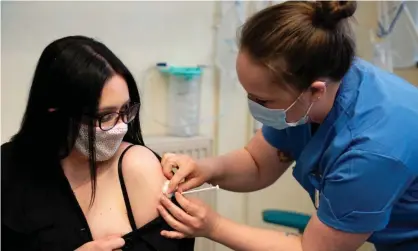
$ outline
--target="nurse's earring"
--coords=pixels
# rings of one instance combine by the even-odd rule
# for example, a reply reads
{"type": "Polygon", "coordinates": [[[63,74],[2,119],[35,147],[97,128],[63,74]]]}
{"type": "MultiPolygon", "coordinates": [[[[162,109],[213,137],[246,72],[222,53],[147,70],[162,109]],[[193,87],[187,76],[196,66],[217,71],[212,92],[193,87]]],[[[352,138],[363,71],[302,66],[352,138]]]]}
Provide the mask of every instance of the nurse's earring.
{"type": "Polygon", "coordinates": [[[312,94],[313,96],[311,98],[311,102],[312,104],[320,101],[322,96],[321,94],[317,92],[313,92],[312,94]]]}

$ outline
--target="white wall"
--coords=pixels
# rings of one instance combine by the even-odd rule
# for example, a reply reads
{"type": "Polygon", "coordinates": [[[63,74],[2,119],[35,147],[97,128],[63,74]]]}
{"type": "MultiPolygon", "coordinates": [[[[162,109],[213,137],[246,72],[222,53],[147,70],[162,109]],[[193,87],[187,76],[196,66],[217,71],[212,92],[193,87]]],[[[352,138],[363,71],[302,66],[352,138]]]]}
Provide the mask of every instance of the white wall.
{"type": "MultiPolygon", "coordinates": [[[[25,106],[31,80],[38,58],[47,44],[60,37],[70,35],[85,35],[96,38],[105,43],[129,68],[140,85],[142,94],[145,94],[145,103],[143,107],[142,122],[145,134],[163,134],[166,128],[153,120],[165,122],[165,108],[166,83],[164,79],[157,74],[147,71],[147,76],[143,73],[157,62],[164,61],[174,64],[194,65],[199,64],[211,64],[213,52],[213,24],[214,6],[213,2],[164,2],[154,1],[132,2],[80,2],[76,1],[64,2],[2,2],[2,18],[1,22],[2,30],[2,38],[1,51],[2,55],[1,98],[2,118],[1,141],[5,142],[17,131],[25,106]],[[144,88],[145,76],[148,82],[144,88]]],[[[206,118],[213,118],[213,71],[209,68],[204,76],[202,83],[202,99],[201,110],[206,118]]],[[[202,133],[212,135],[213,120],[209,120],[209,124],[203,125],[201,129],[202,133]]]]}
{"type": "MultiPolygon", "coordinates": [[[[216,3],[208,1],[161,2],[157,1],[137,2],[73,2],[2,2],[2,37],[1,116],[2,120],[1,137],[2,143],[8,141],[11,136],[17,132],[26,103],[32,76],[39,56],[46,45],[59,37],[70,35],[85,35],[94,37],[105,43],[129,68],[138,82],[145,103],[141,115],[144,134],[151,135],[165,134],[165,128],[154,120],[165,122],[166,106],[165,96],[167,91],[165,79],[148,68],[163,60],[173,64],[205,64],[209,66],[204,75],[202,83],[202,91],[201,110],[202,118],[206,123],[200,126],[202,134],[219,136],[221,140],[216,142],[219,152],[226,152],[245,144],[248,112],[242,87],[237,84],[222,94],[222,110],[225,116],[218,120],[214,109],[219,106],[219,82],[215,79],[213,70],[214,52],[214,20],[216,3]],[[229,126],[236,124],[236,128],[229,126]]],[[[242,196],[233,196],[225,192],[219,192],[217,212],[240,222],[244,222],[242,196]]]]}

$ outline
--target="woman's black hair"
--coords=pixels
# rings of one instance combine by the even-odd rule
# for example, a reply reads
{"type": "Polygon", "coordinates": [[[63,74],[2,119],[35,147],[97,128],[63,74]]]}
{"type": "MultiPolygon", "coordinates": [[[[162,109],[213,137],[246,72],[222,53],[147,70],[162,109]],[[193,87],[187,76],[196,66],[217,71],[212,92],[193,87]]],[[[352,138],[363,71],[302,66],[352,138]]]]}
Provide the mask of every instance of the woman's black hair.
{"type": "MultiPolygon", "coordinates": [[[[32,162],[38,164],[37,168],[49,168],[44,162],[53,161],[58,161],[68,156],[72,149],[79,132],[80,122],[88,115],[97,113],[101,93],[106,81],[116,74],[123,77],[127,84],[131,101],[140,104],[140,97],[136,83],[132,75],[124,64],[102,43],[90,38],[82,36],[69,36],[54,41],[44,49],[37,64],[32,83],[26,108],[20,128],[17,134],[13,136],[12,140],[15,144],[19,153],[25,152],[29,154],[32,162]]],[[[95,131],[93,120],[89,120],[89,161],[92,189],[91,203],[93,203],[95,194],[96,184],[95,131]]],[[[139,118],[137,113],[135,120],[128,125],[128,131],[123,141],[138,145],[144,145],[139,118]]]]}

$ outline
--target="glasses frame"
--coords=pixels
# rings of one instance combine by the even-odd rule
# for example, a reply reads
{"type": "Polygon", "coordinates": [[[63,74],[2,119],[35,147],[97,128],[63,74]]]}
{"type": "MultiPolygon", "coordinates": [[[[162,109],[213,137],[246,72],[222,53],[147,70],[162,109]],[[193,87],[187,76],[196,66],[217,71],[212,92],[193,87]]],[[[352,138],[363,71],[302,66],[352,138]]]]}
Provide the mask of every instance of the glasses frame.
{"type": "Polygon", "coordinates": [[[135,118],[137,115],[139,108],[140,104],[138,103],[131,103],[128,108],[122,111],[115,112],[111,112],[98,116],[95,118],[98,122],[98,124],[99,128],[103,131],[108,131],[114,128],[121,119],[123,123],[128,124],[132,122],[135,118]],[[114,124],[110,127],[105,129],[103,129],[102,124],[102,118],[111,114],[117,114],[117,117],[114,124]],[[125,121],[123,114],[124,115],[128,115],[131,113],[132,109],[136,109],[135,114],[129,121],[125,121]]]}

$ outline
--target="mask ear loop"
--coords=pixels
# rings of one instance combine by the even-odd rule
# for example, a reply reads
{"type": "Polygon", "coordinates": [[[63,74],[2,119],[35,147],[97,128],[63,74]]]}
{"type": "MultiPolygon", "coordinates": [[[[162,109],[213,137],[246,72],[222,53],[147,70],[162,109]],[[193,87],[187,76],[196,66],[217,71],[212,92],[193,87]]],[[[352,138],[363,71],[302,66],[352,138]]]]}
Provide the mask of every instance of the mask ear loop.
{"type": "Polygon", "coordinates": [[[304,92],[302,92],[297,98],[288,108],[283,111],[286,112],[292,108],[300,99],[302,95],[304,92]]]}
{"type": "Polygon", "coordinates": [[[308,115],[314,104],[313,102],[312,102],[307,111],[305,115],[304,116],[306,119],[308,116],[310,115],[308,115]]]}
{"type": "MultiPolygon", "coordinates": [[[[312,108],[314,104],[314,102],[312,102],[308,108],[304,116],[303,115],[301,119],[303,120],[306,120],[308,117],[308,115],[312,108]]],[[[285,111],[286,112],[293,107],[300,98],[301,97],[303,93],[301,93],[298,97],[285,111]]]]}
{"type": "MultiPolygon", "coordinates": [[[[302,92],[298,97],[288,108],[284,110],[286,112],[294,106],[297,102],[298,101],[299,101],[301,97],[304,92],[302,92]]],[[[314,102],[312,102],[307,110],[305,114],[302,118],[306,118],[305,119],[307,118],[309,113],[313,106],[314,102]]],[[[319,98],[318,96],[317,101],[319,101],[320,97],[319,98]]],[[[326,81],[325,84],[327,85],[326,81]]]]}

